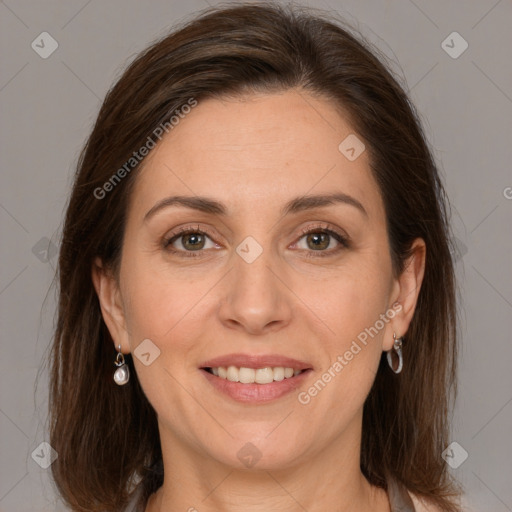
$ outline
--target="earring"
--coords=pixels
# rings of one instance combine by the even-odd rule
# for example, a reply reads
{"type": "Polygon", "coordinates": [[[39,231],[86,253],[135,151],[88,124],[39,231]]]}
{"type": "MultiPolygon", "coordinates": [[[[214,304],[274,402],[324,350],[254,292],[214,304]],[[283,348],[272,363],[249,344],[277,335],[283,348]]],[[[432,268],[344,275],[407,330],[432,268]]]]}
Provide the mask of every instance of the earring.
{"type": "Polygon", "coordinates": [[[398,357],[398,368],[395,370],[393,366],[392,356],[392,352],[391,350],[387,352],[387,357],[388,363],[392,371],[396,374],[401,373],[403,366],[402,343],[403,337],[397,338],[395,333],[393,333],[393,337],[394,341],[393,349],[396,353],[398,357]]]}
{"type": "Polygon", "coordinates": [[[129,371],[129,367],[125,363],[124,356],[121,351],[121,344],[118,347],[118,355],[117,353],[115,364],[117,368],[114,373],[113,378],[116,384],[121,386],[126,384],[129,380],[130,375],[129,371]]]}

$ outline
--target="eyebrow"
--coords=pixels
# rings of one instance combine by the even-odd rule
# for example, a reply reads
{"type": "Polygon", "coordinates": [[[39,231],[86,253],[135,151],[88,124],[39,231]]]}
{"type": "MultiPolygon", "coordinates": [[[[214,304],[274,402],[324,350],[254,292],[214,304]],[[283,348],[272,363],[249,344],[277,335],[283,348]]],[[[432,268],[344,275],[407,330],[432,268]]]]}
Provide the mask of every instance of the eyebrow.
{"type": "MultiPolygon", "coordinates": [[[[368,213],[363,206],[360,201],[349,195],[344,193],[334,193],[323,195],[307,195],[295,198],[284,205],[280,212],[282,216],[308,210],[322,207],[334,204],[346,204],[354,207],[360,211],[364,216],[368,217],[368,213]]],[[[201,196],[170,196],[159,201],[145,214],[144,221],[146,221],[157,213],[163,209],[173,206],[182,206],[206,213],[223,216],[227,215],[227,207],[222,203],[212,198],[201,196]]]]}

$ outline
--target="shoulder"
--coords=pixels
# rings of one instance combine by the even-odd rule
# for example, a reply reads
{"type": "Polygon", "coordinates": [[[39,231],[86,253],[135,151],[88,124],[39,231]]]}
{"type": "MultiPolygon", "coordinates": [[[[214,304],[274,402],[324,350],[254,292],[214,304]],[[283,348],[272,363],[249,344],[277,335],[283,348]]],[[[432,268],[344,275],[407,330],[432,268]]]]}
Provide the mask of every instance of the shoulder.
{"type": "Polygon", "coordinates": [[[418,496],[410,491],[408,492],[413,502],[415,508],[415,512],[443,512],[438,506],[432,504],[428,501],[423,498],[418,497],[418,496]]]}

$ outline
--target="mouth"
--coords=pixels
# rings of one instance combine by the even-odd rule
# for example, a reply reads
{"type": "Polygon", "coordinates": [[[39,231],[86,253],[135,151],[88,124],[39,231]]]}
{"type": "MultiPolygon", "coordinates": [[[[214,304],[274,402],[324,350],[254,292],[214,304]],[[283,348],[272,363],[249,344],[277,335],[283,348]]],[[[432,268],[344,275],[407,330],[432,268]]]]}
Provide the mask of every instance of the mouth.
{"type": "Polygon", "coordinates": [[[227,397],[232,400],[246,404],[255,405],[271,402],[290,394],[302,385],[313,369],[309,364],[289,358],[264,356],[260,357],[235,356],[231,356],[212,360],[199,368],[216,395],[227,397]],[[235,365],[236,361],[241,366],[235,365]]]}
{"type": "Polygon", "coordinates": [[[259,355],[231,354],[206,361],[198,368],[215,391],[236,401],[248,404],[260,404],[275,400],[289,394],[301,386],[313,369],[311,364],[287,357],[271,355],[259,355]]]}

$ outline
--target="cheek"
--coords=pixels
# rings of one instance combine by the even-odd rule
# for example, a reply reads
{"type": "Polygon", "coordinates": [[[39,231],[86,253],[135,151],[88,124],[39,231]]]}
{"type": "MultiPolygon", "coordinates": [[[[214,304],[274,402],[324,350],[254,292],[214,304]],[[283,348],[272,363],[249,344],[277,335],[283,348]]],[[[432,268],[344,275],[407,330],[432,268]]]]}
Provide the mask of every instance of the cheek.
{"type": "Polygon", "coordinates": [[[328,385],[334,393],[351,401],[356,405],[364,399],[372,384],[382,353],[382,338],[389,333],[389,322],[392,317],[387,315],[389,295],[389,276],[385,269],[381,268],[382,263],[364,264],[362,259],[357,263],[335,272],[318,287],[305,282],[303,289],[297,293],[308,297],[308,303],[321,319],[324,336],[322,340],[322,350],[326,356],[323,361],[320,376],[326,372],[325,380],[334,383],[328,385]]]}
{"type": "Polygon", "coordinates": [[[137,344],[141,339],[148,338],[160,339],[165,332],[172,328],[173,324],[186,313],[186,307],[191,288],[185,285],[177,278],[172,278],[166,275],[165,269],[159,268],[153,264],[150,258],[145,259],[143,254],[134,253],[133,248],[132,251],[126,251],[122,269],[123,275],[121,279],[124,284],[123,295],[128,297],[125,306],[125,317],[133,343],[137,344]]]}
{"type": "Polygon", "coordinates": [[[214,313],[213,309],[217,303],[211,299],[215,296],[215,285],[219,280],[219,276],[213,273],[204,271],[191,273],[165,265],[155,264],[149,258],[144,260],[144,255],[136,255],[131,259],[127,258],[124,270],[126,286],[124,292],[129,298],[125,308],[126,320],[129,332],[132,351],[136,348],[141,341],[148,338],[158,346],[164,356],[161,360],[171,364],[177,359],[173,356],[179,353],[183,354],[195,347],[193,341],[204,336],[205,321],[214,313]],[[168,357],[169,349],[172,349],[173,358],[168,357]]]}
{"type": "Polygon", "coordinates": [[[297,283],[297,295],[305,297],[307,303],[323,322],[329,334],[330,344],[337,348],[341,349],[361,332],[373,325],[386,310],[388,306],[390,283],[390,274],[387,269],[386,262],[370,261],[363,256],[356,255],[350,261],[325,275],[322,281],[305,279],[297,283]]]}

